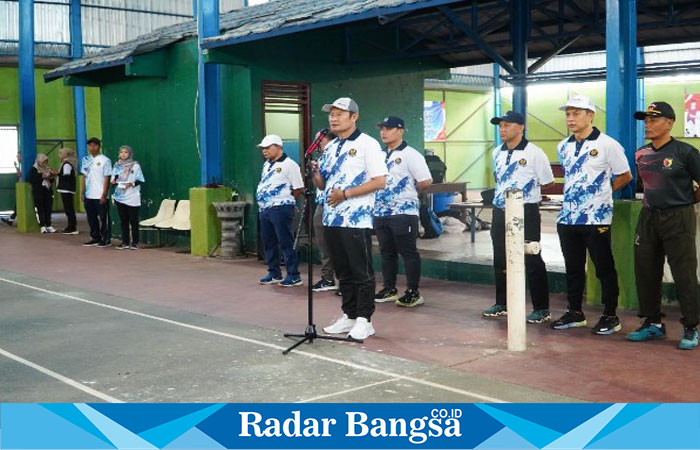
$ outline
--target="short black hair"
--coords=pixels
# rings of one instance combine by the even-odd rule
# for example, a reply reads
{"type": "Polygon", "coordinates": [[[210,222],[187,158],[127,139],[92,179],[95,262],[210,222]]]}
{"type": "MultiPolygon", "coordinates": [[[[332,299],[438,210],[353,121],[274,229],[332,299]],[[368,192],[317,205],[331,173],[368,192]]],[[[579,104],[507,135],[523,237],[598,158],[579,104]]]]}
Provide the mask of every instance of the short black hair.
{"type": "Polygon", "coordinates": [[[94,143],[100,146],[101,146],[101,142],[99,138],[95,137],[90,137],[92,138],[88,139],[87,144],[88,145],[92,143],[94,143]]]}

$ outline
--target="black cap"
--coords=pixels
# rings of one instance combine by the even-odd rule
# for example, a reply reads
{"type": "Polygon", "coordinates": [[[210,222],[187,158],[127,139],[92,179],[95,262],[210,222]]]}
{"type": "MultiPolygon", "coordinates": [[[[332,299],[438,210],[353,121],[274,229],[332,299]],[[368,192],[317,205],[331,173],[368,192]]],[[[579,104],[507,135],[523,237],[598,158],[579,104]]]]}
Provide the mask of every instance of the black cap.
{"type": "Polygon", "coordinates": [[[675,121],[676,117],[673,109],[668,103],[664,102],[651,102],[648,107],[646,111],[638,111],[634,113],[634,118],[638,120],[643,120],[647,117],[665,117],[675,121]]]}
{"type": "Polygon", "coordinates": [[[510,123],[517,123],[515,124],[525,125],[525,120],[522,114],[512,111],[508,111],[504,116],[500,117],[494,117],[489,121],[493,124],[496,125],[503,121],[510,123]]]}
{"type": "Polygon", "coordinates": [[[95,137],[92,137],[88,139],[87,143],[88,145],[92,143],[96,143],[97,145],[101,146],[101,142],[99,138],[95,137]]]}
{"type": "Polygon", "coordinates": [[[405,129],[405,125],[404,120],[398,117],[394,116],[385,117],[384,120],[377,125],[378,127],[395,128],[405,129]]]}

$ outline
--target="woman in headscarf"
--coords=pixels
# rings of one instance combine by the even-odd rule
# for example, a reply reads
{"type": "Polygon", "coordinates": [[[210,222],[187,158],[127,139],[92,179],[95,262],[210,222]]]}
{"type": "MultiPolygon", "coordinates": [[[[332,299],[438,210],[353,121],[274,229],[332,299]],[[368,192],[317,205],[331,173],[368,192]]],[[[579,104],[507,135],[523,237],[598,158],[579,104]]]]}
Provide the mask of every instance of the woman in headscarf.
{"type": "Polygon", "coordinates": [[[141,167],[138,162],[133,159],[133,150],[128,145],[122,145],[119,150],[119,158],[113,166],[111,181],[115,188],[113,196],[119,214],[122,232],[122,242],[116,249],[138,249],[139,237],[139,211],[141,203],[140,190],[140,184],[145,181],[141,167]]]}
{"type": "Polygon", "coordinates": [[[74,203],[74,199],[76,188],[76,180],[77,158],[74,150],[67,148],[62,148],[58,153],[61,160],[61,165],[58,172],[58,177],[57,192],[60,193],[68,223],[66,227],[62,232],[64,234],[78,234],[76,217],[74,203]]]}
{"type": "Polygon", "coordinates": [[[53,195],[52,186],[56,172],[51,170],[48,164],[48,156],[42,153],[39,153],[29,173],[29,181],[32,187],[34,202],[37,212],[41,229],[41,233],[55,233],[56,231],[51,225],[51,220],[53,201],[53,195]]]}

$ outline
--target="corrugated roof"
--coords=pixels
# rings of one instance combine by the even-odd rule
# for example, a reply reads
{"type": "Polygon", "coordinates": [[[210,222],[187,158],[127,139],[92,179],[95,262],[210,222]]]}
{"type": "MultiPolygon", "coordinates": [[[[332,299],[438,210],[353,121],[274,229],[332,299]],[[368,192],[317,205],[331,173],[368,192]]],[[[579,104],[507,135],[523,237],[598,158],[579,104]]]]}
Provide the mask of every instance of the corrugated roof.
{"type": "MultiPolygon", "coordinates": [[[[193,0],[81,0],[83,46],[86,55],[94,55],[98,50],[136,39],[145,34],[157,29],[193,19],[193,0]]],[[[70,41],[69,0],[42,0],[34,3],[36,57],[70,58],[71,54],[70,41]]],[[[17,0],[0,0],[0,55],[17,55],[19,34],[19,5],[17,0]]],[[[220,11],[226,12],[244,7],[244,0],[219,0],[220,11]]]]}
{"type": "MultiPolygon", "coordinates": [[[[291,33],[299,27],[319,27],[342,18],[349,22],[358,19],[358,15],[388,12],[393,8],[407,6],[412,9],[455,2],[457,0],[360,0],[356,1],[340,0],[278,0],[225,13],[220,16],[221,35],[207,40],[214,42],[223,42],[248,36],[280,31],[289,28],[291,33]]],[[[44,75],[46,80],[54,79],[65,75],[128,63],[132,56],[148,52],[197,35],[197,22],[193,20],[160,29],[78,60],[69,62],[44,75]]]]}
{"type": "MultiPolygon", "coordinates": [[[[222,14],[220,18],[220,35],[206,39],[202,45],[206,48],[233,45],[254,40],[362,21],[375,21],[374,27],[382,27],[386,21],[380,19],[384,16],[414,40],[411,51],[401,55],[402,49],[392,56],[402,58],[435,55],[453,67],[492,62],[493,58],[471,35],[452,23],[445,24],[444,11],[438,11],[438,6],[445,5],[465,24],[476,22],[484,42],[506,60],[511,60],[513,50],[511,38],[512,13],[507,8],[508,3],[497,0],[278,0],[222,14]]],[[[562,0],[558,8],[564,7],[568,15],[565,19],[560,18],[556,3],[544,2],[532,4],[531,17],[533,31],[528,41],[528,53],[531,58],[542,58],[563,50],[562,54],[605,50],[605,22],[606,12],[599,0],[578,0],[574,3],[562,0]]],[[[647,0],[638,9],[638,45],[643,46],[700,40],[700,0],[673,0],[674,14],[668,15],[665,0],[647,0]]],[[[73,73],[126,63],[132,56],[166,46],[174,42],[196,36],[196,21],[189,21],[177,25],[163,28],[77,61],[70,62],[45,75],[48,80],[73,73]]],[[[347,28],[352,36],[352,27],[347,28]]]]}
{"type": "Polygon", "coordinates": [[[164,27],[131,40],[103,50],[93,55],[69,62],[51,71],[47,72],[44,76],[46,80],[58,78],[65,75],[123,64],[130,62],[132,56],[152,51],[161,48],[188,37],[196,36],[196,21],[189,21],[167,27],[164,27]]]}
{"type": "Polygon", "coordinates": [[[222,33],[218,36],[206,39],[203,46],[207,48],[235,42],[240,42],[253,35],[278,35],[345,22],[350,22],[377,15],[394,13],[393,9],[401,9],[407,11],[443,4],[455,3],[459,0],[359,0],[355,1],[339,0],[281,0],[260,5],[254,13],[248,14],[246,9],[241,10],[236,14],[222,16],[221,21],[222,33]]]}

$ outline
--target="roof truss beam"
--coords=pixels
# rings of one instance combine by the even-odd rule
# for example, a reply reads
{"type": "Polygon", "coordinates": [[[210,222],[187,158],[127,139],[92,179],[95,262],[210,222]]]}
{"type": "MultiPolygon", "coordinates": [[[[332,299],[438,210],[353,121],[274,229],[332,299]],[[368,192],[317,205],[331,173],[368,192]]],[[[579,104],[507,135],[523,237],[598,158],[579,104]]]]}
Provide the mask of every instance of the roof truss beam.
{"type": "Polygon", "coordinates": [[[508,72],[512,74],[517,72],[515,68],[490,45],[483,39],[479,33],[474,30],[466,23],[451,9],[446,6],[440,6],[439,9],[443,15],[449,19],[455,26],[467,35],[486,53],[496,62],[508,72]]]}

